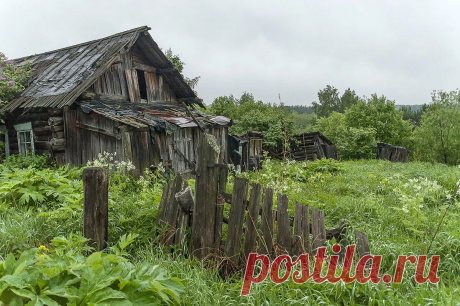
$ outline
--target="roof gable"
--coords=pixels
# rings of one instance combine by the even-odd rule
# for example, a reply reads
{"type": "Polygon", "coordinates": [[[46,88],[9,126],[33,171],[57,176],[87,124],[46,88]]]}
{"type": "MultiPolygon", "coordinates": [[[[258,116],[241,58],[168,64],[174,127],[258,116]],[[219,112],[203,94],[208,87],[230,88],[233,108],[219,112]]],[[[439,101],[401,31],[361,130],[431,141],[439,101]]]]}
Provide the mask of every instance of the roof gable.
{"type": "Polygon", "coordinates": [[[157,64],[159,69],[168,69],[164,76],[178,97],[186,100],[196,98],[195,94],[188,84],[184,81],[181,75],[173,66],[160,49],[148,32],[149,28],[144,26],[103,38],[64,48],[14,60],[18,63],[28,61],[32,62],[32,72],[25,89],[18,98],[14,99],[4,107],[2,111],[12,111],[18,108],[45,107],[60,108],[70,105],[108,69],[115,61],[120,59],[119,54],[128,51],[135,44],[148,57],[157,64]]]}

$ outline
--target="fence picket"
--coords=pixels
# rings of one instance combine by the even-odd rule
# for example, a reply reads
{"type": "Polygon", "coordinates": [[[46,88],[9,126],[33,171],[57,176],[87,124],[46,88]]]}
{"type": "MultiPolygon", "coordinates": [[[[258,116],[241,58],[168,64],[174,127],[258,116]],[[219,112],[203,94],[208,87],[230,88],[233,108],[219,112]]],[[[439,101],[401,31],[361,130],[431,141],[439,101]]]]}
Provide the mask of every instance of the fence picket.
{"type": "Polygon", "coordinates": [[[261,195],[261,185],[253,183],[251,187],[251,191],[249,200],[248,211],[246,222],[247,223],[244,239],[244,258],[247,258],[251,252],[256,252],[255,246],[256,240],[259,235],[258,232],[258,224],[259,210],[261,195]]]}
{"type": "Polygon", "coordinates": [[[288,210],[288,196],[284,194],[278,194],[278,198],[277,221],[277,235],[276,240],[279,246],[284,249],[285,252],[289,253],[291,252],[292,234],[292,230],[290,224],[288,210]]]}
{"type": "Polygon", "coordinates": [[[237,265],[240,259],[236,257],[239,253],[240,248],[241,244],[241,237],[243,233],[243,229],[244,215],[246,207],[246,203],[248,192],[248,186],[249,182],[248,179],[242,178],[235,178],[235,179],[232,197],[232,201],[229,218],[226,246],[227,256],[231,258],[237,265]]]}

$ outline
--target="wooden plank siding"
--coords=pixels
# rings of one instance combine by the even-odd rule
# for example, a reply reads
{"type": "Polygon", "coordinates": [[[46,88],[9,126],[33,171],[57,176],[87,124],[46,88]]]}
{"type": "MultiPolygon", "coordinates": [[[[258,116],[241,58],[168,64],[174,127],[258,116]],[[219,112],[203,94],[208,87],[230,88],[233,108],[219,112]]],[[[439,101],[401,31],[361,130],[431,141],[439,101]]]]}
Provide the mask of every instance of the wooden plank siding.
{"type": "MultiPolygon", "coordinates": [[[[66,142],[65,153],[65,161],[73,166],[80,166],[85,164],[89,161],[97,158],[99,153],[107,152],[116,154],[115,161],[131,160],[136,168],[134,172],[136,176],[142,174],[144,170],[161,162],[166,168],[171,167],[176,172],[183,174],[193,174],[197,157],[197,136],[200,131],[197,127],[187,128],[180,128],[169,134],[164,131],[156,131],[153,137],[149,128],[136,129],[117,122],[93,112],[86,113],[79,107],[66,108],[64,112],[66,142]],[[124,145],[129,139],[129,154],[127,155],[124,145]]],[[[224,127],[206,129],[207,132],[215,136],[218,144],[222,147],[219,158],[222,163],[226,158],[227,154],[226,143],[228,128],[224,127]]]]}

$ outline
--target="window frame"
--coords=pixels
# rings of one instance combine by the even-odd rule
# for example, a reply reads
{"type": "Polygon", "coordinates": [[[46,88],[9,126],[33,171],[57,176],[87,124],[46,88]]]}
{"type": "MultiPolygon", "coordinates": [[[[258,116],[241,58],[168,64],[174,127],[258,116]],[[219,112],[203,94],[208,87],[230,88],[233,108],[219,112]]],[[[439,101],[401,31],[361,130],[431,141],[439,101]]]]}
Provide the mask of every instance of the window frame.
{"type": "Polygon", "coordinates": [[[25,123],[14,125],[14,127],[17,133],[17,137],[19,154],[23,154],[21,155],[26,156],[28,155],[28,144],[33,154],[35,150],[34,143],[34,138],[32,126],[31,122],[26,122],[28,123],[25,123]],[[30,141],[26,141],[26,136],[28,132],[30,136],[30,141]],[[21,135],[24,134],[24,141],[21,141],[21,135]],[[24,149],[22,145],[22,144],[24,144],[24,149]]]}

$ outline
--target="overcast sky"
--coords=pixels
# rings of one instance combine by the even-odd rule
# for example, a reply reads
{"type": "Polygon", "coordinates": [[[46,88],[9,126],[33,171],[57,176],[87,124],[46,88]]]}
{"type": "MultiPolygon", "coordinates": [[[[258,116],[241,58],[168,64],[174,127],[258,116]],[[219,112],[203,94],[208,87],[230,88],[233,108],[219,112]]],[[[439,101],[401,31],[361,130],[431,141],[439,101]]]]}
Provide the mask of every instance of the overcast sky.
{"type": "Polygon", "coordinates": [[[336,87],[342,92],[350,86],[358,95],[383,94],[398,104],[421,104],[431,101],[430,94],[434,89],[453,90],[459,86],[460,72],[460,1],[367,1],[338,0],[288,1],[170,1],[122,1],[118,0],[104,1],[38,1],[0,0],[2,30],[0,34],[0,51],[13,58],[39,53],[107,36],[143,25],[151,26],[150,34],[162,49],[172,48],[186,64],[184,74],[189,77],[202,76],[197,89],[200,97],[209,105],[215,97],[232,94],[239,97],[244,91],[253,93],[255,98],[268,102],[278,102],[278,93],[286,105],[308,105],[317,100],[317,91],[329,84],[336,87]]]}

